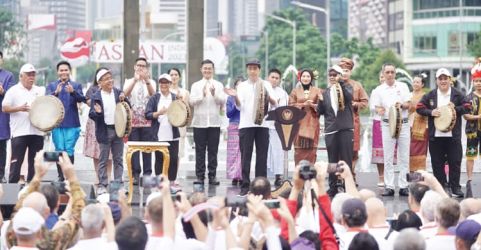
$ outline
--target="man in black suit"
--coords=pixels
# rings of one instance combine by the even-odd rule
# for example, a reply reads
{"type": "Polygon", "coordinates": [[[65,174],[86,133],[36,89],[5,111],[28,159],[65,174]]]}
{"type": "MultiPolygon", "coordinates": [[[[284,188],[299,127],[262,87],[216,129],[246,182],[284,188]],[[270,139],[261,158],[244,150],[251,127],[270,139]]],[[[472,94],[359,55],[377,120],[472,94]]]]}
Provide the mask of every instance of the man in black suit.
{"type": "Polygon", "coordinates": [[[459,184],[460,178],[460,167],[463,155],[462,151],[461,136],[461,119],[462,115],[468,113],[471,107],[470,103],[462,93],[451,86],[451,74],[446,68],[441,68],[436,71],[437,88],[424,95],[416,108],[418,114],[428,117],[429,143],[429,151],[431,155],[431,161],[433,172],[438,181],[443,184],[446,190],[450,188],[454,197],[462,198],[464,195],[459,184]],[[439,108],[446,105],[452,105],[456,111],[456,122],[454,127],[451,131],[443,132],[437,129],[434,124],[435,117],[442,116],[439,108]],[[449,185],[444,170],[446,160],[449,165],[449,185]]]}

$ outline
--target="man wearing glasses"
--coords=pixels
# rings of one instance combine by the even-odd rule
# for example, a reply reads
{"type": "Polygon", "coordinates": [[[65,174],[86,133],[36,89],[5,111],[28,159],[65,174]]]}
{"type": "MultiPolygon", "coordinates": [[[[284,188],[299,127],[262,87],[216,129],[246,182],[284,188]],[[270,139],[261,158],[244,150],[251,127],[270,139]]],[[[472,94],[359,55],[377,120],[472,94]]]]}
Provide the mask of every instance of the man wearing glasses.
{"type": "Polygon", "coordinates": [[[97,191],[97,195],[99,195],[107,192],[108,181],[107,170],[107,162],[111,151],[114,164],[114,180],[117,181],[122,182],[123,165],[123,143],[122,138],[118,137],[115,130],[115,112],[116,104],[125,100],[125,96],[122,91],[114,87],[114,83],[113,76],[110,70],[106,69],[102,69],[97,72],[95,77],[100,86],[100,90],[93,94],[91,100],[91,107],[89,113],[89,118],[95,122],[96,133],[96,138],[99,144],[100,154],[98,174],[99,178],[99,185],[97,191]]]}
{"type": "MultiPolygon", "coordinates": [[[[353,121],[352,96],[353,88],[342,79],[342,69],[337,65],[335,65],[329,69],[329,83],[328,87],[319,98],[319,102],[317,106],[317,113],[320,115],[324,115],[325,127],[324,131],[329,163],[337,163],[342,160],[345,161],[348,166],[351,167],[353,154],[353,134],[354,126],[353,121]],[[344,101],[344,109],[340,108],[337,101],[338,95],[334,84],[339,84],[342,90],[344,101]]],[[[332,198],[338,191],[336,186],[338,183],[336,173],[329,173],[329,189],[328,193],[332,198]]]]}
{"type": "MultiPolygon", "coordinates": [[[[149,68],[149,64],[145,58],[140,57],[136,59],[134,67],[134,77],[126,80],[123,88],[125,96],[128,97],[132,106],[132,130],[128,140],[133,141],[148,141],[152,140],[151,127],[151,121],[145,118],[145,112],[146,106],[150,97],[155,94],[156,82],[150,79],[149,68]]],[[[134,185],[138,184],[141,171],[139,152],[135,152],[132,157],[132,162],[134,177],[134,185]]],[[[142,153],[143,165],[143,175],[151,175],[152,171],[151,164],[151,153],[142,153]]]]}
{"type": "Polygon", "coordinates": [[[385,189],[381,196],[394,196],[395,192],[394,170],[393,161],[396,142],[398,148],[398,152],[397,156],[399,173],[398,178],[399,196],[408,196],[408,183],[406,180],[406,175],[409,170],[410,127],[408,121],[408,111],[410,104],[411,94],[406,84],[395,80],[396,70],[395,65],[387,63],[383,65],[382,70],[385,79],[383,84],[378,87],[380,95],[376,95],[372,100],[373,104],[377,112],[381,117],[382,138],[384,150],[384,164],[385,170],[384,175],[385,185],[385,189]],[[393,138],[390,133],[389,118],[389,114],[391,106],[396,106],[401,108],[401,115],[402,123],[398,138],[393,138]]]}

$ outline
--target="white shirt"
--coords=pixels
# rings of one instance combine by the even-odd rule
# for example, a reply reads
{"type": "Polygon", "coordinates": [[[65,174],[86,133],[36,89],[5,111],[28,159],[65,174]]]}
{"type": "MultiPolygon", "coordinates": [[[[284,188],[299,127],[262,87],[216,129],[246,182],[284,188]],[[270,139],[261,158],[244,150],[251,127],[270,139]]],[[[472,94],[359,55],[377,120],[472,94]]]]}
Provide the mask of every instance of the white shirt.
{"type": "Polygon", "coordinates": [[[479,214],[474,214],[469,216],[467,219],[476,221],[477,222],[480,224],[481,224],[481,213],[477,213],[479,214]]]}
{"type": "MultiPolygon", "coordinates": [[[[411,94],[406,84],[401,82],[396,82],[390,86],[386,83],[381,84],[376,88],[379,94],[374,95],[376,96],[371,96],[372,104],[370,104],[375,106],[373,107],[379,106],[383,107],[385,110],[384,116],[380,118],[385,119],[389,119],[389,109],[398,102],[402,104],[411,100],[411,94]]],[[[408,118],[408,110],[403,108],[402,113],[402,118],[408,118]]]]}
{"type": "MultiPolygon", "coordinates": [[[[45,92],[43,88],[33,85],[31,89],[29,90],[22,85],[22,83],[18,83],[10,88],[6,93],[3,100],[2,105],[12,107],[16,107],[24,105],[26,103],[30,106],[38,96],[43,96],[45,92]]],[[[12,137],[16,137],[28,135],[37,135],[42,136],[45,134],[33,126],[30,121],[29,116],[29,112],[25,112],[21,111],[21,112],[10,113],[10,126],[12,137]]]]}
{"type": "MultiPolygon", "coordinates": [[[[159,129],[157,133],[158,137],[158,141],[164,141],[164,142],[173,140],[173,135],[172,126],[168,120],[167,114],[166,113],[164,114],[159,116],[157,119],[159,123],[159,129]]],[[[166,96],[164,96],[161,92],[160,94],[160,98],[158,103],[157,110],[159,110],[163,108],[168,108],[172,102],[172,98],[170,93],[166,96]]]]}
{"type": "Polygon", "coordinates": [[[433,237],[437,233],[438,229],[437,223],[433,221],[434,222],[425,222],[421,228],[420,229],[420,234],[426,239],[433,237]]]}
{"type": "MultiPolygon", "coordinates": [[[[147,104],[150,97],[147,86],[144,80],[140,80],[134,81],[134,77],[130,79],[126,79],[124,85],[124,89],[123,87],[124,92],[134,84],[135,84],[130,94],[129,99],[131,106],[133,116],[133,120],[134,120],[138,123],[137,119],[143,122],[140,123],[145,123],[146,119],[145,118],[145,109],[147,104]]],[[[155,81],[149,78],[149,83],[153,88],[155,93],[156,87],[155,81]]],[[[133,124],[134,128],[137,124],[133,121],[133,124]]],[[[147,127],[147,124],[143,125],[147,127]]],[[[149,124],[150,127],[150,123],[149,124]]]]}
{"type": "MultiPolygon", "coordinates": [[[[451,86],[446,94],[443,94],[438,88],[437,91],[437,108],[447,105],[450,103],[451,91],[451,86]]],[[[452,131],[445,132],[439,131],[437,128],[435,131],[435,137],[452,137],[452,131]]]]}
{"type": "Polygon", "coordinates": [[[102,249],[111,249],[115,246],[115,242],[108,242],[106,238],[100,237],[97,238],[81,240],[79,240],[72,248],[68,248],[71,250],[83,250],[102,249]]]}
{"type": "MultiPolygon", "coordinates": [[[[237,107],[240,112],[239,129],[253,127],[267,127],[264,121],[261,126],[254,123],[253,117],[255,110],[254,111],[255,91],[255,83],[248,80],[238,84],[237,89],[237,95],[239,99],[240,103],[240,107],[237,107]]],[[[263,84],[269,96],[271,96],[273,91],[270,83],[261,79],[259,79],[263,84]]]]}
{"type": "Polygon", "coordinates": [[[426,250],[454,250],[456,249],[455,242],[455,236],[453,235],[435,235],[434,237],[427,239],[426,240],[426,250]]]}
{"type": "Polygon", "coordinates": [[[193,127],[199,128],[216,127],[220,127],[223,116],[221,113],[225,104],[226,100],[226,96],[224,92],[224,87],[222,83],[213,79],[206,80],[208,79],[203,78],[203,79],[192,84],[190,97],[189,102],[194,108],[193,119],[191,125],[193,127]],[[212,96],[209,86],[214,86],[215,89],[214,96],[212,96]],[[206,94],[204,97],[204,88],[206,85],[206,94]]]}
{"type": "Polygon", "coordinates": [[[386,221],[386,225],[382,227],[377,227],[369,228],[368,231],[375,239],[379,245],[379,249],[386,249],[388,250],[393,248],[394,242],[397,237],[399,233],[396,231],[391,232],[390,237],[386,240],[385,238],[388,233],[390,229],[389,225],[386,221]]]}
{"type": "MultiPolygon", "coordinates": [[[[288,104],[289,97],[286,91],[280,87],[278,86],[274,88],[272,88],[272,92],[270,93],[272,98],[277,101],[277,105],[275,105],[269,104],[269,111],[274,110],[279,107],[287,106],[288,104]]],[[[270,129],[275,129],[275,124],[274,126],[275,121],[266,121],[264,122],[269,128],[270,129]]]]}
{"type": "Polygon", "coordinates": [[[12,246],[14,247],[10,248],[10,250],[38,250],[38,248],[34,247],[26,247],[12,246]]]}
{"type": "Polygon", "coordinates": [[[174,244],[173,240],[167,237],[159,237],[149,236],[149,238],[145,248],[146,250],[167,249],[174,249],[174,244]]]}
{"type": "Polygon", "coordinates": [[[114,125],[115,123],[115,114],[116,104],[114,90],[112,89],[110,93],[109,93],[105,91],[101,90],[101,96],[103,104],[104,120],[106,125],[114,125]]]}
{"type": "Polygon", "coordinates": [[[373,89],[371,93],[371,97],[370,101],[369,106],[372,116],[373,120],[379,121],[381,120],[381,116],[376,112],[376,109],[373,101],[376,100],[377,96],[379,93],[379,87],[382,85],[378,85],[375,89],[373,89]]]}

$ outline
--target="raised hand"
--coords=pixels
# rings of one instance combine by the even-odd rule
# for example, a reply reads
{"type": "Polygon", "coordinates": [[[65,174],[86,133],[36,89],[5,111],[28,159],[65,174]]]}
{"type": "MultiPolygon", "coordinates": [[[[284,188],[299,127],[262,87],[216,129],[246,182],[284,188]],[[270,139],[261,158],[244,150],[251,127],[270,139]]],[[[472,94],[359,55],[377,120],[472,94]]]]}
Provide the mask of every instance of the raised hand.
{"type": "Polygon", "coordinates": [[[237,92],[236,89],[230,88],[224,88],[224,92],[228,95],[231,96],[235,96],[233,97],[237,96],[237,92]]]}

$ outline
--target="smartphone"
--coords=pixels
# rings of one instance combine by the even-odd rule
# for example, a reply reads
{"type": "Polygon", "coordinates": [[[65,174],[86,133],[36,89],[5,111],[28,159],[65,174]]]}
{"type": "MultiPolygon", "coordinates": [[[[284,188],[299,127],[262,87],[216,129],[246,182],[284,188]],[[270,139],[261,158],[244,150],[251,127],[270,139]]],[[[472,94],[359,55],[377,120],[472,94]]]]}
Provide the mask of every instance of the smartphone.
{"type": "Polygon", "coordinates": [[[121,182],[117,181],[112,181],[109,186],[109,195],[110,201],[117,202],[118,202],[119,198],[119,194],[118,194],[121,187],[122,186],[121,182]]]}
{"type": "Polygon", "coordinates": [[[409,182],[416,182],[423,181],[424,179],[421,173],[417,172],[412,172],[414,173],[407,173],[406,176],[406,180],[409,182]]]}
{"type": "Polygon", "coordinates": [[[264,200],[263,203],[270,209],[275,209],[280,208],[280,201],[275,199],[270,199],[272,200],[264,200]]]}
{"type": "Polygon", "coordinates": [[[53,162],[58,162],[61,154],[63,153],[60,151],[51,151],[49,152],[44,152],[44,161],[53,162]]]}

